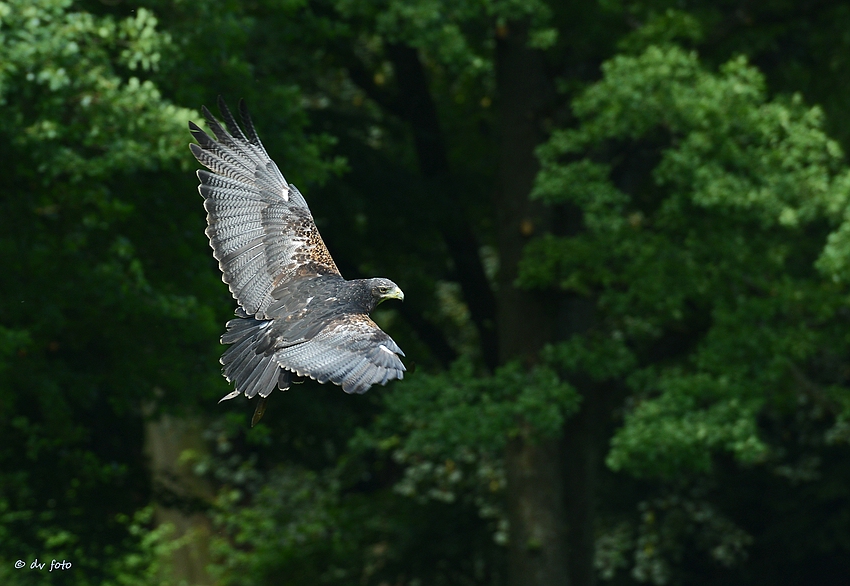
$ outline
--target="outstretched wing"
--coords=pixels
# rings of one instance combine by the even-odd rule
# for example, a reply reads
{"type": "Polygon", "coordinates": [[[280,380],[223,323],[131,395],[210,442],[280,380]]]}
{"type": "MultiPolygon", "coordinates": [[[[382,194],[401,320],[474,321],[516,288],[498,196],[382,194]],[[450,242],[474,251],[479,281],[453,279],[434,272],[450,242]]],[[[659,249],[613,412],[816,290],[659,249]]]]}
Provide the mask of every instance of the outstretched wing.
{"type": "Polygon", "coordinates": [[[299,375],[312,378],[321,383],[330,381],[341,386],[346,393],[365,393],[372,384],[386,384],[389,380],[402,379],[405,368],[399,357],[404,354],[394,341],[367,316],[360,314],[344,314],[332,320],[313,337],[305,341],[300,341],[276,351],[273,357],[282,367],[299,375]]]}
{"type": "Polygon", "coordinates": [[[227,130],[204,107],[202,111],[214,135],[215,140],[190,121],[188,127],[199,144],[190,144],[190,148],[197,160],[212,171],[198,170],[200,193],[205,199],[208,226],[206,232],[222,273],[222,278],[241,307],[250,315],[264,318],[266,309],[273,302],[272,291],[276,286],[295,277],[340,274],[319,233],[305,200],[295,186],[288,184],[258,138],[243,101],[238,105],[245,132],[240,127],[220,97],[218,102],[227,130]]]}

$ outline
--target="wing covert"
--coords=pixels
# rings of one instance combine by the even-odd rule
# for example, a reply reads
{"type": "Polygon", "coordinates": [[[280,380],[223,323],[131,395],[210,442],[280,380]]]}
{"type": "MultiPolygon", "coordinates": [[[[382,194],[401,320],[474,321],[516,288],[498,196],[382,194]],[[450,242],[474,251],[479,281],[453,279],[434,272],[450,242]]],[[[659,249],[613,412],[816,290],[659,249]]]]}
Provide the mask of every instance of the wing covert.
{"type": "Polygon", "coordinates": [[[404,354],[394,341],[367,316],[360,314],[345,314],[333,320],[312,338],[281,348],[275,352],[275,360],[285,368],[299,375],[312,378],[321,383],[330,381],[341,386],[346,393],[364,393],[374,384],[386,384],[389,380],[402,379],[405,368],[399,357],[404,354]]]}
{"type": "Polygon", "coordinates": [[[272,291],[280,283],[302,275],[340,274],[321,237],[304,198],[296,188],[287,182],[260,142],[243,101],[240,101],[240,117],[245,130],[239,126],[220,97],[218,102],[227,130],[204,107],[202,111],[215,138],[211,137],[191,121],[188,127],[199,144],[190,144],[190,149],[199,162],[210,170],[198,170],[199,190],[204,199],[208,225],[206,232],[222,273],[222,278],[241,307],[249,314],[263,318],[267,307],[273,302],[272,291]]]}

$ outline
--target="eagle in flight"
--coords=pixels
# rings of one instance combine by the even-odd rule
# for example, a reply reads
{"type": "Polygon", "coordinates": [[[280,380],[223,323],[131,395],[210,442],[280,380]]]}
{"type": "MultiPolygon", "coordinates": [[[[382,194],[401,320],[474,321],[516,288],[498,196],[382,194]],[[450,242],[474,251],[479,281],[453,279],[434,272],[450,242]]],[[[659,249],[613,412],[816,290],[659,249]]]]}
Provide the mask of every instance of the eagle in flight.
{"type": "Polygon", "coordinates": [[[221,358],[224,377],[236,387],[220,401],[231,399],[243,393],[249,398],[260,397],[252,422],[252,427],[262,417],[266,399],[275,387],[287,391],[295,377],[309,377],[321,383],[332,382],[348,393],[364,393],[373,385],[403,378],[402,350],[368,315],[385,299],[403,299],[403,293],[395,283],[385,278],[345,280],[341,275],[319,233],[304,197],[294,185],[289,184],[266,152],[250,120],[244,101],[238,103],[243,132],[221,97],[217,102],[226,126],[226,131],[205,106],[201,109],[216,139],[190,121],[188,126],[197,143],[189,146],[196,159],[210,170],[197,170],[209,227],[205,230],[227,286],[238,304],[235,318],[227,322],[221,342],[230,345],[221,358]]]}

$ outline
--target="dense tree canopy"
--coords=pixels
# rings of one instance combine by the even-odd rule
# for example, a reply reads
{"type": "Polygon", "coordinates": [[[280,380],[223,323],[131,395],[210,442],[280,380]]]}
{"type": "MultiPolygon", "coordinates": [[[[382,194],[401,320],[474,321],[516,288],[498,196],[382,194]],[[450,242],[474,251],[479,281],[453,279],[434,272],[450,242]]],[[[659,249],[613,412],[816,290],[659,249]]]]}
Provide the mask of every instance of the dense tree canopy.
{"type": "Polygon", "coordinates": [[[176,511],[211,531],[206,579],[222,584],[832,584],[848,573],[848,376],[850,247],[849,88],[844,71],[850,10],[843,3],[614,1],[568,2],[289,0],[285,2],[12,0],[0,4],[0,207],[0,582],[25,585],[46,580],[29,562],[67,559],[74,567],[49,577],[56,584],[172,584],[189,578],[169,560],[194,537],[173,532],[152,509],[176,511]],[[407,351],[409,377],[358,397],[308,382],[280,395],[256,429],[248,428],[252,406],[215,403],[228,389],[219,372],[219,326],[234,310],[206,241],[186,123],[219,96],[246,99],[267,149],[286,177],[304,193],[328,248],[345,278],[388,276],[405,290],[405,304],[376,310],[372,317],[407,351]],[[157,479],[149,435],[163,416],[206,430],[172,460],[193,470],[189,489],[157,479]]]}

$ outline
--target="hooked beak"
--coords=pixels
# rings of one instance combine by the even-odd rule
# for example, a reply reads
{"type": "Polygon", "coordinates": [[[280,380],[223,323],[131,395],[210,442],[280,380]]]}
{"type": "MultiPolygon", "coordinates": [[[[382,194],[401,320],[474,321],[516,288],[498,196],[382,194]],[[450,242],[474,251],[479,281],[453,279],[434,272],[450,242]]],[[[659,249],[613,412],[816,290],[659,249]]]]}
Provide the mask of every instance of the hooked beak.
{"type": "Polygon", "coordinates": [[[404,294],[400,288],[396,286],[382,297],[381,301],[388,299],[398,299],[402,301],[404,300],[404,294]]]}

